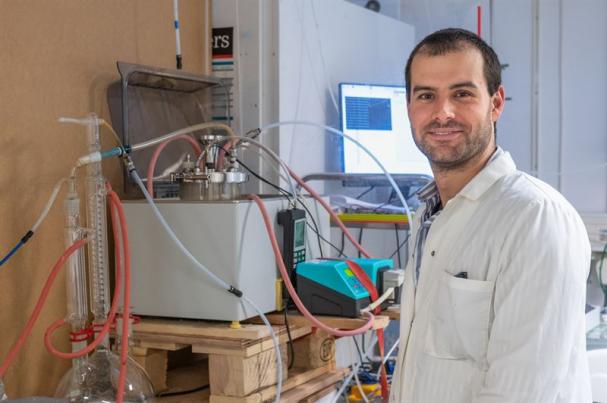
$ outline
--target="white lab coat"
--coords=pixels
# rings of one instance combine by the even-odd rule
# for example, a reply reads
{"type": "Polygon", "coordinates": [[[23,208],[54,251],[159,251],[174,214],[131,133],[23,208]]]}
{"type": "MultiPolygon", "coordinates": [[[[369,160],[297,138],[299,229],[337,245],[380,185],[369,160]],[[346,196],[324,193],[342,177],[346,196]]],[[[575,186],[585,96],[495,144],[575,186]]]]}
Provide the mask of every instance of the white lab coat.
{"type": "MultiPolygon", "coordinates": [[[[423,251],[418,285],[414,288],[412,261],[410,256],[401,305],[401,342],[389,402],[426,403],[581,403],[592,402],[585,346],[585,292],[590,260],[590,246],[585,228],[578,214],[562,196],[548,185],[517,170],[509,154],[499,150],[495,158],[444,207],[431,226],[423,251]],[[469,279],[453,277],[464,270],[469,279]]],[[[411,241],[414,246],[421,213],[414,220],[411,241]]]]}

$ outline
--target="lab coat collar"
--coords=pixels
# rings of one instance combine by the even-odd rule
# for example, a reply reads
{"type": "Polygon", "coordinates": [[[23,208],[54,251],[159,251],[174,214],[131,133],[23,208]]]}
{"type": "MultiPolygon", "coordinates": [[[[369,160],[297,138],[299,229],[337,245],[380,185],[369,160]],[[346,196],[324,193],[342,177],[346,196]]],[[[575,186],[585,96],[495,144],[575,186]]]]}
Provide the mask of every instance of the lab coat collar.
{"type": "MultiPolygon", "coordinates": [[[[457,195],[473,200],[477,200],[498,180],[502,177],[516,170],[516,166],[510,154],[499,147],[498,146],[495,152],[485,166],[457,195]]],[[[434,180],[419,190],[417,193],[421,201],[426,202],[433,197],[438,197],[438,189],[434,180]]]]}
{"type": "Polygon", "coordinates": [[[515,171],[517,167],[509,153],[504,151],[499,146],[494,154],[482,170],[459,192],[461,196],[471,200],[477,200],[496,182],[502,177],[515,171]]]}

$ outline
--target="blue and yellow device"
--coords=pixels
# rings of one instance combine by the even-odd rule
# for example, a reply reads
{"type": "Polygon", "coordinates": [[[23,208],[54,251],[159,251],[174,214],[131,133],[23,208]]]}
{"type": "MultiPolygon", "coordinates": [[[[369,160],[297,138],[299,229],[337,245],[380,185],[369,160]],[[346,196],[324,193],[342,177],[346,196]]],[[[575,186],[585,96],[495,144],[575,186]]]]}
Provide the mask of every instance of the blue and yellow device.
{"type": "MultiPolygon", "coordinates": [[[[329,315],[351,317],[358,317],[362,309],[370,304],[370,297],[369,293],[355,275],[345,261],[333,260],[313,260],[300,263],[296,265],[297,293],[306,307],[311,313],[329,315]]],[[[383,272],[393,269],[393,261],[389,259],[351,259],[363,269],[377,288],[379,296],[383,293],[383,272]]]]}

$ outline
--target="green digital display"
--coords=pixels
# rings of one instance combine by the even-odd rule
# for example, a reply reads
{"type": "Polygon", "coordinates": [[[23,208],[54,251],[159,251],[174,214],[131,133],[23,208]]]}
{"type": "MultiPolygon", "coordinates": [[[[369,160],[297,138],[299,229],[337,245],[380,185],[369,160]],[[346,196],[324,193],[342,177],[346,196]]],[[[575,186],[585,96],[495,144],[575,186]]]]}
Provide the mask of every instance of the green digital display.
{"type": "Polygon", "coordinates": [[[299,219],[301,220],[296,220],[294,224],[294,248],[297,249],[304,247],[305,239],[305,219],[299,219]]]}

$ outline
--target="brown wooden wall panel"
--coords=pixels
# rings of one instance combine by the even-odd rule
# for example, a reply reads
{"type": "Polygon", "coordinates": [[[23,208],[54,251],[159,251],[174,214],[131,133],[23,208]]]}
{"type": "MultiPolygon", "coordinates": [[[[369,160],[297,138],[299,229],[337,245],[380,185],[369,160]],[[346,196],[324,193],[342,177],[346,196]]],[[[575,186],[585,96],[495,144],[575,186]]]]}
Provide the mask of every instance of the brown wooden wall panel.
{"type": "MultiPolygon", "coordinates": [[[[40,213],[56,181],[67,174],[77,157],[86,152],[84,129],[58,124],[58,116],[82,116],[93,111],[110,122],[105,95],[107,84],[119,78],[115,64],[117,60],[171,68],[175,67],[175,41],[172,0],[0,0],[0,254],[4,255],[29,228],[40,213]]],[[[48,218],[28,244],[0,269],[0,357],[4,358],[31,311],[51,266],[63,250],[62,192],[48,218]]],[[[65,315],[65,293],[64,276],[60,275],[41,317],[25,347],[4,379],[10,398],[34,395],[51,395],[58,381],[71,363],[52,357],[43,346],[43,332],[51,322],[65,315]]],[[[182,51],[185,71],[209,74],[210,0],[180,0],[182,51]]],[[[111,178],[115,188],[120,189],[119,165],[114,161],[104,164],[104,173],[111,178]]],[[[66,331],[57,334],[57,345],[68,350],[66,331]]],[[[103,145],[112,146],[111,139],[102,131],[103,145]]]]}

